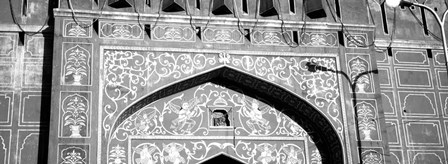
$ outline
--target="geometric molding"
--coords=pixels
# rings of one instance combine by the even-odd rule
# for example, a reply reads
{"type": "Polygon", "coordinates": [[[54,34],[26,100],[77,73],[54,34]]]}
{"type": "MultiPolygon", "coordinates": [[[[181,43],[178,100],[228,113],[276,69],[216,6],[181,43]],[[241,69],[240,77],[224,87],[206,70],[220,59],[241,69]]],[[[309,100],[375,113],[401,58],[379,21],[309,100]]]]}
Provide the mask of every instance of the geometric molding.
{"type": "Polygon", "coordinates": [[[409,150],[407,151],[408,157],[408,162],[411,164],[446,164],[446,157],[445,150],[409,150]]]}
{"type": "Polygon", "coordinates": [[[401,149],[397,150],[395,149],[391,149],[390,152],[391,155],[390,160],[391,160],[391,164],[404,164],[403,159],[404,161],[403,150],[401,149]]]}
{"type": "Polygon", "coordinates": [[[99,37],[102,39],[110,39],[131,40],[143,40],[144,36],[144,32],[140,24],[126,23],[120,23],[112,22],[102,21],[100,22],[100,26],[99,37]]]}
{"type": "MultiPolygon", "coordinates": [[[[22,86],[27,87],[41,88],[42,86],[43,75],[45,72],[43,71],[45,66],[46,67],[45,70],[50,70],[51,68],[51,66],[47,65],[44,66],[43,63],[23,63],[23,69],[22,86]]],[[[49,77],[48,74],[47,77],[49,77]]],[[[48,85],[50,84],[45,84],[48,85]]]]}
{"type": "Polygon", "coordinates": [[[44,93],[36,91],[26,91],[21,92],[21,100],[19,114],[20,122],[19,120],[19,125],[22,126],[33,126],[46,125],[48,122],[48,116],[44,117],[40,115],[44,115],[47,114],[50,106],[46,103],[50,97],[50,93],[44,93]],[[45,122],[40,122],[43,121],[45,122]]]}
{"type": "Polygon", "coordinates": [[[14,92],[7,92],[3,91],[1,92],[0,93],[0,126],[11,126],[12,124],[13,103],[14,101],[14,92]]]}
{"type": "Polygon", "coordinates": [[[51,41],[48,36],[39,35],[35,35],[33,36],[26,36],[26,40],[25,49],[24,58],[29,59],[43,59],[45,50],[45,48],[51,49],[53,48],[48,46],[46,47],[45,45],[46,41],[47,43],[51,41]]]}
{"type": "Polygon", "coordinates": [[[434,57],[433,56],[434,61],[434,65],[437,67],[445,67],[446,60],[443,51],[437,51],[435,50],[433,51],[434,57]]]}
{"type": "Polygon", "coordinates": [[[9,33],[1,33],[0,36],[0,58],[15,58],[15,55],[12,54],[15,53],[16,49],[17,43],[18,34],[16,32],[15,34],[9,33]]]}
{"type": "Polygon", "coordinates": [[[387,65],[387,67],[390,63],[390,58],[392,58],[388,56],[387,51],[386,51],[382,49],[379,49],[383,51],[381,52],[376,52],[375,55],[376,60],[378,65],[387,65]]]}
{"type": "Polygon", "coordinates": [[[67,19],[63,20],[63,22],[64,26],[63,27],[63,37],[83,38],[91,38],[92,36],[92,20],[79,20],[79,18],[76,22],[71,19],[67,19]]]}
{"type": "Polygon", "coordinates": [[[40,134],[39,130],[35,129],[19,129],[17,137],[18,141],[17,142],[17,163],[33,163],[37,161],[38,161],[38,157],[39,145],[39,138],[40,134]]]}
{"type": "Polygon", "coordinates": [[[420,120],[402,120],[403,124],[404,131],[406,144],[407,147],[444,147],[443,135],[443,131],[442,131],[440,122],[438,121],[420,120]]]}
{"type": "Polygon", "coordinates": [[[405,65],[407,66],[412,65],[429,66],[429,60],[428,60],[426,51],[423,51],[414,49],[410,50],[402,49],[393,49],[394,64],[399,65],[405,65]]]}
{"type": "Polygon", "coordinates": [[[61,85],[74,85],[78,86],[91,85],[91,76],[92,58],[93,44],[89,43],[63,43],[62,47],[63,51],[63,55],[61,67],[62,67],[61,78],[61,85]]]}
{"type": "Polygon", "coordinates": [[[440,106],[440,110],[441,108],[444,117],[448,117],[448,93],[446,92],[439,92],[440,106]]]}
{"type": "Polygon", "coordinates": [[[387,67],[380,67],[380,66],[376,69],[378,69],[378,73],[380,86],[382,88],[389,88],[393,87],[393,83],[390,81],[392,81],[390,73],[390,69],[387,67]]]}
{"type": "Polygon", "coordinates": [[[15,65],[10,63],[0,63],[0,86],[12,86],[14,81],[15,65]]]}
{"type": "Polygon", "coordinates": [[[381,90],[381,96],[382,104],[382,108],[379,109],[383,109],[385,115],[390,115],[395,116],[397,115],[396,108],[395,93],[392,91],[385,90],[381,90]]]}
{"type": "Polygon", "coordinates": [[[448,89],[448,78],[446,68],[442,69],[438,68],[435,69],[436,73],[436,77],[439,90],[440,89],[448,89]]]}
{"type": "Polygon", "coordinates": [[[425,69],[425,68],[421,69],[413,68],[397,68],[396,66],[395,71],[397,86],[399,88],[412,88],[410,89],[419,88],[431,89],[433,88],[432,81],[432,77],[433,77],[429,68],[425,69]]]}
{"type": "Polygon", "coordinates": [[[413,92],[399,91],[398,94],[401,113],[403,117],[438,117],[438,107],[436,103],[436,98],[435,93],[431,92],[413,92]]]}
{"type": "Polygon", "coordinates": [[[387,119],[386,120],[385,124],[387,128],[386,127],[388,138],[388,145],[391,147],[401,147],[401,137],[400,126],[401,126],[397,119],[387,119]]]}
{"type": "Polygon", "coordinates": [[[10,163],[10,159],[9,159],[11,151],[11,136],[12,138],[11,130],[9,129],[0,129],[0,163],[3,164],[8,164],[10,163]]]}

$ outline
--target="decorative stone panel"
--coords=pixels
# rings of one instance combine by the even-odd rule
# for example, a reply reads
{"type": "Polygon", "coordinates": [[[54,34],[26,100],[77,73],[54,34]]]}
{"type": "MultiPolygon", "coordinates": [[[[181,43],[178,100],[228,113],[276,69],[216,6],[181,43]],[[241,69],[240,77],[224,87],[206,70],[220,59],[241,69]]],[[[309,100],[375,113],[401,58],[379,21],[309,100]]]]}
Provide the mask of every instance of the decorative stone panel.
{"type": "Polygon", "coordinates": [[[240,31],[239,29],[233,28],[212,28],[208,27],[203,30],[203,37],[202,41],[205,43],[212,43],[231,44],[244,44],[245,37],[243,35],[240,31]]]}
{"type": "Polygon", "coordinates": [[[251,36],[251,40],[252,44],[257,45],[262,45],[281,46],[287,46],[296,44],[293,41],[292,31],[272,30],[268,31],[262,30],[254,30],[251,36]]]}
{"type": "Polygon", "coordinates": [[[355,92],[358,93],[373,93],[375,92],[374,88],[375,88],[372,72],[371,62],[370,55],[366,54],[356,54],[348,53],[346,54],[346,58],[348,69],[348,74],[350,78],[350,83],[356,83],[355,92]]]}
{"type": "Polygon", "coordinates": [[[60,132],[59,135],[60,137],[81,138],[86,137],[90,137],[90,121],[91,115],[90,117],[91,109],[91,92],[61,92],[61,109],[59,119],[60,132]]]}
{"type": "Polygon", "coordinates": [[[403,150],[393,149],[391,149],[390,152],[391,155],[389,159],[390,159],[392,164],[404,164],[403,159],[404,161],[403,150]]]}
{"type": "Polygon", "coordinates": [[[408,157],[408,161],[413,164],[425,163],[438,164],[445,164],[446,158],[446,154],[444,150],[409,150],[407,151],[408,157]]]}
{"type": "Polygon", "coordinates": [[[441,127],[442,126],[439,121],[423,120],[418,120],[418,122],[415,120],[402,120],[405,134],[406,144],[407,147],[444,147],[443,134],[441,127]]]}
{"type": "Polygon", "coordinates": [[[151,32],[151,39],[153,40],[160,41],[189,42],[195,42],[196,40],[196,29],[193,29],[192,26],[176,26],[156,25],[151,32]]]}
{"type": "Polygon", "coordinates": [[[7,92],[3,91],[1,92],[0,93],[0,126],[10,126],[12,123],[13,103],[14,101],[13,92],[7,92]]]}
{"type": "Polygon", "coordinates": [[[40,142],[39,143],[40,132],[36,129],[19,129],[18,132],[18,140],[16,154],[17,152],[17,163],[34,163],[39,160],[38,159],[39,146],[40,142]]]}
{"type": "Polygon", "coordinates": [[[49,77],[48,72],[43,71],[46,70],[50,70],[47,68],[51,68],[52,67],[48,65],[44,65],[41,63],[31,63],[25,62],[27,63],[23,63],[23,70],[22,86],[24,87],[28,87],[41,88],[42,86],[43,85],[51,85],[49,84],[43,84],[42,82],[44,76],[49,77]]]}
{"type": "Polygon", "coordinates": [[[14,64],[8,63],[0,63],[0,86],[12,86],[14,81],[14,72],[15,67],[14,64]]]}
{"type": "Polygon", "coordinates": [[[58,147],[58,164],[66,164],[71,163],[82,164],[86,164],[90,163],[89,154],[89,145],[83,144],[59,144],[58,147]]]}
{"type": "Polygon", "coordinates": [[[429,62],[426,51],[419,50],[415,49],[416,50],[406,49],[395,49],[393,50],[394,64],[397,65],[407,65],[405,66],[414,65],[425,66],[429,66],[429,62]]]}
{"type": "Polygon", "coordinates": [[[381,136],[381,132],[378,120],[378,112],[376,100],[368,100],[358,99],[355,107],[357,112],[358,118],[358,124],[359,132],[361,137],[361,141],[377,141],[382,140],[381,136]]]}
{"type": "Polygon", "coordinates": [[[14,54],[16,50],[17,42],[17,34],[0,33],[0,45],[3,45],[1,46],[0,47],[0,58],[10,58],[15,57],[14,54]]]}
{"type": "Polygon", "coordinates": [[[93,44],[87,43],[73,43],[67,42],[63,43],[62,50],[63,48],[62,70],[61,81],[62,85],[91,85],[91,76],[92,56],[93,44]]]}
{"type": "Polygon", "coordinates": [[[28,126],[32,125],[37,126],[43,124],[48,123],[47,117],[43,117],[41,116],[46,116],[46,113],[42,113],[42,109],[46,110],[51,106],[48,104],[42,103],[43,100],[51,98],[50,97],[49,93],[45,93],[34,91],[24,91],[22,92],[21,93],[21,102],[19,114],[20,118],[19,125],[24,126],[28,126]]]}
{"type": "Polygon", "coordinates": [[[315,32],[307,31],[309,32],[304,32],[300,35],[299,36],[299,44],[300,46],[311,47],[338,47],[339,43],[338,42],[338,37],[337,33],[329,32],[315,32]]]}
{"type": "Polygon", "coordinates": [[[45,37],[41,35],[34,35],[32,36],[26,36],[27,40],[25,47],[25,49],[24,58],[29,59],[42,59],[44,56],[44,51],[51,51],[48,49],[44,49],[49,47],[50,46],[45,46],[45,44],[50,44],[45,41],[49,40],[45,37]]]}
{"type": "Polygon", "coordinates": [[[412,89],[416,88],[420,88],[433,89],[432,76],[430,69],[428,68],[422,68],[422,69],[406,67],[399,68],[395,67],[395,73],[396,77],[397,87],[402,88],[412,88],[412,89]]]}
{"type": "Polygon", "coordinates": [[[93,30],[92,20],[81,20],[77,19],[76,23],[73,19],[66,19],[62,21],[64,25],[63,28],[63,37],[83,38],[91,38],[92,36],[92,28],[93,30]]]}
{"type": "Polygon", "coordinates": [[[350,33],[350,35],[344,35],[345,37],[346,47],[351,48],[355,48],[368,49],[370,44],[369,42],[368,35],[365,33],[350,33]]]}
{"type": "Polygon", "coordinates": [[[382,109],[384,112],[384,114],[388,115],[397,116],[396,105],[395,97],[395,93],[392,91],[386,90],[382,90],[381,93],[382,105],[382,109]]]}
{"type": "Polygon", "coordinates": [[[144,33],[142,25],[137,23],[133,23],[119,22],[120,23],[114,22],[104,21],[100,21],[99,29],[100,29],[99,33],[99,37],[103,39],[110,39],[131,40],[143,40],[144,36],[144,33]]]}
{"type": "Polygon", "coordinates": [[[385,158],[384,153],[382,148],[363,148],[362,151],[361,155],[362,157],[362,163],[365,164],[384,164],[385,162],[385,158]]]}
{"type": "Polygon", "coordinates": [[[438,67],[447,67],[445,66],[446,61],[445,56],[443,51],[435,51],[437,50],[433,51],[433,53],[434,65],[438,67]]]}
{"type": "Polygon", "coordinates": [[[446,68],[442,69],[440,69],[436,68],[435,70],[436,76],[438,87],[438,89],[444,90],[448,89],[448,74],[446,70],[446,68]]]}
{"type": "Polygon", "coordinates": [[[384,88],[391,88],[393,85],[391,77],[391,72],[389,68],[387,67],[379,67],[377,68],[378,70],[379,82],[381,87],[384,88]]]}
{"type": "Polygon", "coordinates": [[[10,159],[9,159],[11,151],[11,130],[7,129],[0,129],[0,163],[3,164],[8,164],[10,163],[10,159]]]}
{"type": "Polygon", "coordinates": [[[438,108],[436,102],[435,95],[433,92],[411,91],[399,91],[398,94],[399,98],[399,102],[402,116],[409,117],[434,117],[438,116],[438,108]]]}
{"type": "Polygon", "coordinates": [[[387,130],[388,139],[388,143],[390,147],[398,147],[402,146],[401,139],[401,135],[400,131],[401,127],[400,122],[399,124],[398,120],[392,119],[387,119],[385,123],[386,128],[387,126],[386,132],[387,130]]]}

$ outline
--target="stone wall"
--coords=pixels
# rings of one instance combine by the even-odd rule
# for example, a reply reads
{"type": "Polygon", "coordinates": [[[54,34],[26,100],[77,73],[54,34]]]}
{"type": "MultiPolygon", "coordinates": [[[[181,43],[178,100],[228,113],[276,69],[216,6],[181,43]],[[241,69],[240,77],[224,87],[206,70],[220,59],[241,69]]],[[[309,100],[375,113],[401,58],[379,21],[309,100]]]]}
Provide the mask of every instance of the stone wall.
{"type": "MultiPolygon", "coordinates": [[[[445,63],[440,41],[440,30],[431,14],[414,7],[393,9],[383,5],[379,1],[339,0],[322,0],[327,17],[312,20],[303,13],[303,0],[279,1],[278,16],[261,17],[258,13],[256,1],[233,0],[236,14],[218,15],[211,14],[209,1],[187,1],[188,11],[172,12],[160,12],[160,1],[128,1],[132,7],[114,8],[107,5],[104,0],[89,0],[49,2],[44,0],[13,1],[14,20],[9,4],[1,5],[0,45],[0,163],[62,163],[72,161],[84,163],[137,163],[147,156],[144,152],[157,147],[159,162],[170,163],[168,150],[163,145],[173,145],[166,141],[151,143],[151,136],[182,139],[183,135],[174,132],[168,126],[175,117],[163,112],[164,104],[172,101],[173,96],[187,95],[184,101],[191,100],[192,88],[218,84],[241,96],[247,96],[275,109],[269,114],[282,113],[306,130],[305,142],[318,148],[295,145],[304,155],[296,158],[309,162],[358,163],[360,155],[363,163],[446,163],[447,116],[448,86],[445,63]],[[160,110],[157,119],[135,122],[156,107],[160,110]],[[166,131],[149,130],[158,128],[166,131]],[[245,10],[243,2],[248,2],[245,10]],[[322,145],[331,145],[329,149],[322,145]]],[[[256,126],[260,132],[252,134],[247,120],[253,117],[239,113],[242,123],[235,127],[242,129],[240,136],[223,132],[224,137],[246,138],[238,141],[254,141],[254,146],[268,148],[277,163],[293,149],[286,151],[282,148],[283,138],[274,135],[271,141],[262,143],[257,140],[272,137],[263,133],[263,126],[256,126]]],[[[206,152],[201,159],[186,153],[193,148],[179,150],[184,159],[195,157],[190,163],[207,159],[219,152],[242,162],[261,162],[263,150],[253,151],[251,157],[242,157],[228,152],[237,149],[223,148],[224,144],[237,145],[223,138],[216,143],[222,148],[206,152]]],[[[441,14],[447,7],[443,1],[424,1],[441,14]]],[[[198,104],[198,109],[206,111],[215,99],[198,104]]],[[[205,129],[211,128],[205,121],[195,120],[205,129]]],[[[212,136],[194,132],[189,137],[212,136]]],[[[292,126],[284,126],[284,135],[292,126]]],[[[235,108],[241,102],[234,101],[235,108]]],[[[271,124],[277,120],[268,119],[271,124]]],[[[268,113],[262,118],[270,118],[268,113]]]]}

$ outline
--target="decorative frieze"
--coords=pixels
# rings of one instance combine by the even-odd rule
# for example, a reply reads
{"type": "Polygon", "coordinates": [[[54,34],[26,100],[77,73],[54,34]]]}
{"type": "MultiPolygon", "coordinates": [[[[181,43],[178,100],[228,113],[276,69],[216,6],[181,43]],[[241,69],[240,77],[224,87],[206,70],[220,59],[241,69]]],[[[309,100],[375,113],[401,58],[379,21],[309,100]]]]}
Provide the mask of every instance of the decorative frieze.
{"type": "Polygon", "coordinates": [[[355,106],[358,118],[358,125],[359,131],[361,138],[362,141],[373,141],[382,140],[381,137],[381,131],[379,126],[377,110],[377,105],[375,100],[357,100],[359,103],[355,106]]]}
{"type": "Polygon", "coordinates": [[[353,84],[353,83],[357,86],[354,88],[356,93],[374,93],[374,83],[372,74],[373,74],[372,70],[371,65],[370,55],[366,54],[352,54],[348,53],[347,55],[346,53],[346,58],[347,62],[349,75],[350,79],[350,83],[353,84]]]}
{"type": "Polygon", "coordinates": [[[369,44],[370,44],[368,39],[368,35],[365,33],[350,33],[349,35],[345,35],[346,47],[351,48],[361,48],[365,49],[369,48],[369,44]]]}

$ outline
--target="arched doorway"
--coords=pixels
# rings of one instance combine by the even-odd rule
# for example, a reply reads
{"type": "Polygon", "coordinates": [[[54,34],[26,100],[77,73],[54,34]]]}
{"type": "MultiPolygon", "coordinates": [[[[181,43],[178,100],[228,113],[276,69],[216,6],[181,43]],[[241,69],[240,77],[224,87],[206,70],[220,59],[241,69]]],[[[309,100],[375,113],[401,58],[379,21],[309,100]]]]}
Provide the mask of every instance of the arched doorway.
{"type": "MultiPolygon", "coordinates": [[[[342,144],[335,130],[325,116],[315,109],[305,101],[301,99],[292,93],[278,86],[252,76],[235,70],[231,68],[223,67],[167,87],[152,94],[146,97],[127,109],[119,116],[112,129],[112,136],[117,136],[117,129],[124,125],[128,119],[138,113],[148,105],[160,99],[169,97],[175,94],[203,84],[215,84],[232,90],[240,93],[246,96],[253,98],[247,102],[256,100],[274,107],[276,111],[288,117],[303,128],[309,135],[310,139],[318,149],[323,163],[344,163],[342,144]]],[[[177,122],[175,120],[181,117],[174,115],[169,123],[174,124],[173,130],[177,130],[176,135],[188,135],[197,123],[190,122],[186,121],[182,122],[177,122]],[[178,124],[184,124],[181,128],[175,129],[178,124]]],[[[141,143],[133,148],[141,151],[147,151],[157,146],[153,145],[141,143]]],[[[182,144],[163,144],[163,150],[167,150],[182,147],[182,144]]],[[[197,100],[193,100],[189,99],[189,102],[184,100],[179,101],[177,109],[182,108],[182,104],[186,102],[193,105],[197,100]]],[[[262,146],[267,149],[272,148],[273,144],[265,145],[260,143],[254,145],[258,147],[262,146]]],[[[225,108],[219,108],[221,114],[225,114],[230,110],[225,108]]],[[[262,127],[263,121],[255,126],[262,127]]],[[[210,114],[213,114],[215,111],[211,109],[210,114]]],[[[248,134],[249,136],[253,133],[249,130],[248,134]]],[[[147,113],[146,118],[152,114],[147,113]]],[[[259,151],[258,154],[259,155],[264,151],[259,151]]],[[[247,121],[246,125],[251,126],[247,121]]],[[[293,139],[287,142],[294,142],[293,139]]],[[[258,135],[263,135],[260,131],[258,135]]],[[[256,125],[253,121],[252,126],[256,125]]],[[[295,150],[295,147],[290,149],[295,150]]],[[[186,109],[190,107],[185,106],[186,109]]],[[[254,128],[248,127],[252,130],[254,128]]]]}

